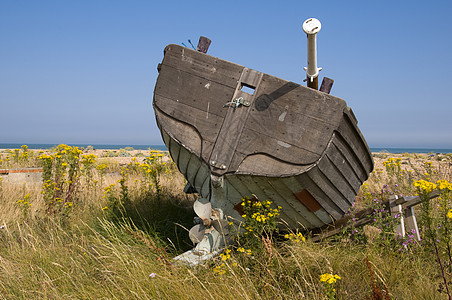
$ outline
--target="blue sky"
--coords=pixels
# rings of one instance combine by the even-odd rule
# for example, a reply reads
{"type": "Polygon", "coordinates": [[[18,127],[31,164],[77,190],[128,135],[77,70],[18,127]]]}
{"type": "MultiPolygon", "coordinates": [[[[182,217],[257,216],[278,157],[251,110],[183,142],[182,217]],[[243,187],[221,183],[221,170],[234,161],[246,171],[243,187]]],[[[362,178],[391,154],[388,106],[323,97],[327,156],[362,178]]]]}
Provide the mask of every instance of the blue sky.
{"type": "Polygon", "coordinates": [[[301,28],[303,21],[312,16],[322,21],[322,29],[318,35],[318,63],[321,68],[320,79],[326,76],[335,80],[331,94],[345,99],[356,115],[361,129],[370,147],[407,147],[452,148],[452,104],[449,87],[452,83],[452,36],[452,1],[289,1],[122,1],[110,0],[36,1],[0,0],[0,143],[43,143],[140,144],[151,145],[162,144],[152,108],[153,91],[157,75],[157,64],[162,60],[164,47],[171,43],[180,44],[190,38],[196,46],[200,34],[212,39],[209,54],[285,79],[300,83],[305,77],[303,69],[306,64],[306,37],[301,28]]]}

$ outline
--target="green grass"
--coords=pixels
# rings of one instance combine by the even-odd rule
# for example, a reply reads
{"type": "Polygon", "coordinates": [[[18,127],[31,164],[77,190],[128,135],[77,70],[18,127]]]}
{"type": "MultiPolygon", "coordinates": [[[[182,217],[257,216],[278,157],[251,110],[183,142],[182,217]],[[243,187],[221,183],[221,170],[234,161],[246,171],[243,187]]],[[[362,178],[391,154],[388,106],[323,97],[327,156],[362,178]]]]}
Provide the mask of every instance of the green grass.
{"type": "MultiPolygon", "coordinates": [[[[281,235],[265,242],[250,255],[232,250],[230,258],[223,260],[219,257],[201,266],[193,268],[172,264],[172,258],[192,247],[185,229],[191,227],[194,214],[191,207],[195,198],[182,193],[185,181],[172,165],[159,175],[160,192],[138,172],[130,172],[125,183],[128,188],[127,201],[123,201],[118,181],[121,177],[118,163],[109,158],[98,161],[109,165],[101,187],[99,182],[89,187],[83,178],[72,208],[69,214],[48,214],[39,185],[2,182],[0,192],[0,299],[301,299],[327,299],[325,288],[319,280],[319,275],[326,273],[337,274],[342,278],[335,284],[337,299],[372,299],[372,276],[376,286],[388,291],[392,299],[447,299],[435,255],[426,247],[414,247],[402,252],[372,241],[356,243],[343,234],[314,244],[308,237],[306,242],[287,241],[281,235]],[[104,187],[114,183],[114,199],[119,201],[120,213],[115,215],[102,208],[112,204],[104,195],[104,187]],[[31,206],[24,208],[16,202],[29,193],[31,206]],[[223,263],[223,273],[214,271],[223,263]],[[370,262],[372,271],[367,267],[366,260],[370,262]]],[[[373,173],[368,182],[370,192],[378,193],[384,184],[401,182],[399,193],[413,195],[415,191],[408,181],[408,172],[390,175],[384,169],[373,173]]],[[[436,172],[431,179],[450,179],[449,160],[442,161],[432,160],[436,172]]],[[[416,174],[423,174],[423,164],[429,157],[421,155],[417,158],[409,157],[413,164],[404,164],[404,168],[416,168],[416,174]]],[[[365,206],[365,196],[362,191],[358,196],[361,206],[365,206]]],[[[93,168],[93,181],[100,177],[93,168]]],[[[445,271],[450,281],[452,277],[449,269],[445,271]]]]}

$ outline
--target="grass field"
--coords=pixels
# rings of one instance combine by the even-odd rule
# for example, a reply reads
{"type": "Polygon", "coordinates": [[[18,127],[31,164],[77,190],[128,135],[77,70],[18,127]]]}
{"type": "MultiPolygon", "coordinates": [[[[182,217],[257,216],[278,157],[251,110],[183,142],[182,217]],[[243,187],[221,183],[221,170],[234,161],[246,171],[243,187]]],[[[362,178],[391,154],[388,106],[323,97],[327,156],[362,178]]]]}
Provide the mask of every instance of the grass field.
{"type": "Polygon", "coordinates": [[[354,227],[352,222],[340,234],[316,243],[311,241],[309,232],[272,231],[266,222],[257,236],[251,230],[248,235],[237,237],[237,244],[231,246],[220,256],[202,266],[188,267],[172,263],[171,258],[193,247],[186,232],[193,224],[192,204],[196,196],[182,193],[185,182],[165,152],[124,149],[116,151],[82,149],[61,145],[54,149],[41,151],[28,149],[6,150],[0,153],[0,169],[28,167],[43,167],[43,180],[39,182],[14,182],[4,175],[0,182],[0,299],[300,299],[449,299],[452,287],[451,233],[452,227],[451,167],[452,155],[404,154],[374,153],[375,169],[357,196],[356,209],[371,207],[375,210],[373,226],[354,227]],[[441,197],[425,201],[415,208],[423,241],[417,242],[410,237],[400,238],[393,230],[399,219],[383,214],[381,203],[392,194],[427,196],[432,189],[441,189],[441,197]]]}

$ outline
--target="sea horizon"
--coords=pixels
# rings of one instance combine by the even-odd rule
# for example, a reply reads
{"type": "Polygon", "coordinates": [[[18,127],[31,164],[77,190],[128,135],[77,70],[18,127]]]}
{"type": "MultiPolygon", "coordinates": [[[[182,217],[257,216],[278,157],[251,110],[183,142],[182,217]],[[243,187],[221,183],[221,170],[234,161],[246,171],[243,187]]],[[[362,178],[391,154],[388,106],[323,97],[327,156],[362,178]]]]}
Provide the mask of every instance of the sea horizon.
{"type": "MultiPolygon", "coordinates": [[[[405,153],[452,153],[452,148],[442,148],[410,147],[370,147],[371,152],[377,153],[384,152],[396,154],[405,153]]],[[[154,150],[167,151],[166,145],[151,145],[129,144],[73,144],[69,143],[68,146],[75,146],[81,148],[85,148],[91,146],[95,149],[99,149],[116,150],[123,149],[127,147],[131,147],[135,150],[154,150]]],[[[40,144],[12,143],[0,143],[0,149],[19,149],[23,145],[27,145],[29,149],[49,149],[57,146],[60,144],[48,144],[44,143],[40,144]]]]}

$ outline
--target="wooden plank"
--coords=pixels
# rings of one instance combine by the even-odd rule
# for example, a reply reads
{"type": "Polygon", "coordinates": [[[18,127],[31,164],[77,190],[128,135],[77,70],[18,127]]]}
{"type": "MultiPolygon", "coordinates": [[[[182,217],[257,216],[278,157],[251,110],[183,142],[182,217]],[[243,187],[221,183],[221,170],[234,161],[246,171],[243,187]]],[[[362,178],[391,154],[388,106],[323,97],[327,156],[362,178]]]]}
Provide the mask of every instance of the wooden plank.
{"type": "Polygon", "coordinates": [[[270,200],[274,203],[273,208],[276,208],[276,206],[280,206],[285,208],[280,211],[280,218],[286,222],[291,228],[295,228],[299,227],[298,222],[302,223],[307,221],[303,217],[298,214],[288,203],[285,198],[281,197],[278,193],[276,193],[271,184],[271,179],[266,177],[258,176],[245,176],[253,181],[256,185],[260,187],[265,195],[265,199],[260,200],[270,200]]]}
{"type": "Polygon", "coordinates": [[[183,174],[186,179],[188,180],[187,175],[187,171],[190,160],[192,156],[192,155],[188,150],[183,147],[181,147],[179,157],[178,163],[178,167],[179,171],[183,174]]]}
{"type": "MultiPolygon", "coordinates": [[[[349,161],[333,142],[329,146],[326,153],[327,157],[331,160],[332,164],[337,168],[353,190],[356,196],[359,191],[361,184],[362,186],[362,181],[358,177],[355,171],[351,166],[349,161]]],[[[334,142],[335,137],[333,137],[334,142]]]]}
{"type": "Polygon", "coordinates": [[[413,234],[416,240],[419,241],[421,240],[417,223],[413,207],[409,207],[405,210],[404,214],[405,222],[405,231],[409,233],[413,234]]]}
{"type": "Polygon", "coordinates": [[[171,138],[170,143],[168,149],[170,154],[172,158],[177,167],[179,163],[179,158],[180,152],[182,147],[177,142],[172,139],[171,138]]]}
{"type": "Polygon", "coordinates": [[[346,179],[343,175],[332,162],[326,154],[319,162],[318,164],[320,172],[321,172],[332,186],[334,186],[337,191],[340,195],[342,199],[348,200],[346,212],[354,201],[356,194],[353,188],[346,179]]]}
{"type": "Polygon", "coordinates": [[[171,138],[169,136],[159,125],[159,128],[161,132],[162,138],[167,149],[169,149],[170,141],[171,138]]]}
{"type": "Polygon", "coordinates": [[[316,77],[311,79],[310,77],[307,77],[306,82],[307,80],[307,87],[312,88],[310,89],[318,90],[318,76],[316,77]]]}
{"type": "MultiPolygon", "coordinates": [[[[273,200],[276,205],[287,206],[282,204],[280,200],[282,198],[271,198],[272,195],[268,193],[271,189],[269,189],[264,181],[260,180],[261,178],[258,177],[256,178],[249,176],[236,176],[237,180],[244,184],[252,193],[247,196],[252,197],[252,194],[256,195],[258,199],[262,201],[267,200],[273,200]]],[[[296,225],[296,220],[292,220],[289,216],[286,211],[280,211],[280,218],[286,220],[290,224],[296,225]]]]}
{"type": "MultiPolygon", "coordinates": [[[[203,198],[210,199],[210,176],[205,180],[205,181],[202,186],[200,192],[200,193],[203,198]]],[[[210,172],[208,173],[210,174],[210,172]]]]}
{"type": "Polygon", "coordinates": [[[400,216],[400,223],[395,226],[395,232],[401,236],[401,237],[405,237],[406,233],[405,231],[404,216],[403,210],[401,205],[394,205],[395,200],[399,197],[396,195],[394,195],[394,198],[389,200],[390,206],[391,206],[390,211],[392,217],[400,216]]]}
{"type": "Polygon", "coordinates": [[[303,185],[314,197],[319,203],[326,212],[332,216],[336,220],[342,217],[349,206],[344,199],[335,199],[341,197],[341,196],[334,187],[329,184],[325,183],[325,176],[319,171],[317,167],[313,167],[308,172],[295,177],[296,180],[303,184],[303,185]]]}
{"type": "Polygon", "coordinates": [[[195,128],[187,124],[182,123],[175,119],[169,117],[160,111],[157,107],[154,107],[157,122],[160,127],[165,128],[165,131],[167,131],[172,135],[177,136],[178,142],[182,144],[193,152],[200,156],[202,150],[202,142],[201,137],[195,128]]]}
{"type": "MultiPolygon", "coordinates": [[[[256,191],[254,187],[258,186],[262,189],[262,185],[255,182],[251,184],[242,182],[243,176],[229,175],[225,175],[225,185],[227,182],[228,188],[228,198],[234,206],[234,210],[238,212],[241,216],[240,209],[236,209],[236,206],[240,206],[241,200],[244,196],[252,197],[253,193],[257,195],[256,191]]],[[[265,188],[263,190],[265,194],[264,195],[260,195],[257,197],[261,200],[266,199],[272,199],[276,202],[275,198],[268,194],[265,188]]],[[[287,211],[284,211],[281,215],[283,219],[284,219],[290,224],[297,224],[289,217],[287,217],[287,211]]],[[[254,178],[251,178],[254,182],[254,178]]]]}
{"type": "Polygon", "coordinates": [[[334,80],[330,78],[326,77],[324,77],[322,81],[321,86],[319,90],[320,91],[325,93],[330,94],[330,92],[334,83],[334,80]]]}
{"type": "Polygon", "coordinates": [[[207,52],[211,43],[211,40],[209,38],[202,36],[200,36],[199,41],[197,47],[197,51],[204,53],[208,53],[207,52]]]}
{"type": "Polygon", "coordinates": [[[161,67],[170,66],[177,69],[188,72],[192,74],[235,89],[238,80],[243,69],[243,66],[238,65],[206,54],[177,45],[172,44],[167,46],[164,51],[165,55],[161,67]]]}
{"type": "Polygon", "coordinates": [[[293,114],[300,115],[321,120],[330,124],[334,127],[338,126],[342,117],[343,111],[346,107],[346,103],[343,99],[304,87],[295,83],[291,82],[266,74],[264,74],[254,107],[257,112],[264,112],[270,109],[275,109],[282,112],[286,110],[286,105],[293,114]]]}
{"type": "MultiPolygon", "coordinates": [[[[277,118],[273,119],[265,117],[261,115],[257,115],[252,112],[247,120],[245,129],[250,138],[257,135],[264,140],[271,138],[274,142],[272,146],[276,146],[280,149],[276,156],[284,161],[292,161],[296,164],[303,164],[312,163],[319,159],[333,133],[333,127],[318,120],[309,118],[305,118],[293,114],[289,112],[285,115],[285,122],[280,122],[277,118]],[[295,147],[314,154],[309,157],[303,156],[297,156],[297,160],[293,158],[291,147],[295,147]]],[[[255,144],[255,148],[259,148],[268,144],[264,142],[263,144],[255,144]]]]}
{"type": "Polygon", "coordinates": [[[325,224],[325,220],[320,219],[319,216],[311,212],[302,204],[295,198],[294,194],[306,187],[305,186],[295,181],[290,177],[286,178],[280,178],[272,182],[272,186],[290,205],[301,217],[300,219],[300,223],[307,228],[313,228],[322,226],[325,224]],[[302,220],[305,219],[305,221],[302,220]]]}
{"type": "Polygon", "coordinates": [[[360,163],[359,159],[349,144],[344,140],[340,134],[334,134],[333,142],[341,154],[345,157],[347,161],[351,166],[355,173],[358,177],[361,182],[363,182],[367,179],[369,175],[362,164],[360,163]]]}
{"type": "MultiPolygon", "coordinates": [[[[176,101],[156,95],[154,108],[156,108],[174,119],[178,120],[177,126],[172,126],[169,128],[165,127],[165,130],[179,139],[179,135],[182,135],[187,130],[182,124],[184,123],[195,129],[204,140],[214,143],[221,128],[223,119],[219,118],[206,118],[206,114],[205,111],[199,110],[176,101]]],[[[186,139],[184,142],[190,143],[186,139]]]]}
{"type": "Polygon", "coordinates": [[[291,199],[299,203],[298,199],[295,198],[295,194],[303,189],[307,189],[314,198],[321,206],[322,208],[312,213],[303,205],[300,206],[308,213],[312,214],[319,220],[324,224],[332,223],[332,219],[329,215],[325,208],[325,202],[323,198],[318,196],[318,192],[311,186],[309,186],[309,181],[306,182],[297,180],[302,176],[306,176],[306,174],[295,177],[291,177],[281,178],[287,188],[291,193],[291,199]]]}
{"type": "MultiPolygon", "coordinates": [[[[216,175],[223,175],[228,171],[235,151],[239,143],[243,128],[251,107],[249,106],[242,105],[237,107],[233,106],[229,107],[225,118],[212,152],[210,160],[212,166],[211,169],[212,173],[216,175]]],[[[242,86],[242,81],[251,81],[250,77],[254,77],[253,81],[259,82],[262,75],[262,73],[244,68],[242,75],[238,83],[232,100],[242,98],[251,105],[254,97],[240,90],[242,86]]],[[[256,91],[260,87],[256,84],[256,91]]]]}
{"type": "Polygon", "coordinates": [[[310,193],[305,189],[304,189],[299,192],[293,194],[309,211],[314,213],[322,208],[320,205],[310,193]]]}
{"type": "Polygon", "coordinates": [[[196,186],[195,179],[201,167],[201,160],[193,154],[191,154],[191,157],[187,166],[186,176],[187,180],[192,186],[196,188],[200,186],[196,186]]]}
{"type": "Polygon", "coordinates": [[[193,180],[193,185],[197,190],[200,193],[206,181],[209,181],[210,177],[210,172],[207,166],[204,162],[202,162],[193,180]]]}
{"type": "MultiPolygon", "coordinates": [[[[292,145],[265,134],[254,131],[246,126],[243,130],[241,137],[240,142],[237,146],[236,150],[241,157],[245,157],[249,155],[258,154],[265,154],[282,162],[298,165],[306,165],[312,163],[319,159],[319,154],[295,145],[292,145]]],[[[265,174],[274,175],[279,174],[285,174],[288,170],[284,169],[285,165],[278,165],[274,160],[275,164],[266,166],[262,165],[262,167],[266,169],[265,174]]],[[[231,164],[232,169],[236,169],[240,166],[236,163],[240,162],[235,160],[234,164],[231,164]]],[[[245,172],[244,167],[241,172],[245,172]]]]}
{"type": "Polygon", "coordinates": [[[239,204],[241,199],[246,196],[250,197],[254,194],[261,200],[270,199],[274,201],[276,205],[280,205],[286,208],[281,212],[280,218],[286,221],[292,228],[297,228],[297,222],[299,219],[297,213],[293,214],[293,213],[287,211],[288,206],[280,202],[275,198],[275,194],[269,193],[272,188],[269,189],[265,183],[260,181],[263,179],[265,180],[267,179],[263,177],[257,178],[247,176],[227,175],[225,177],[225,181],[227,181],[229,186],[228,193],[228,199],[230,199],[232,204],[236,205],[239,204]],[[294,215],[298,218],[295,220],[293,219],[294,215]]]}
{"type": "MultiPolygon", "coordinates": [[[[166,67],[161,70],[155,87],[154,94],[186,105],[205,112],[203,115],[207,118],[225,117],[227,110],[223,107],[233,96],[235,89],[223,85],[194,75],[171,67],[166,67]]],[[[161,107],[157,100],[156,105],[161,107]]]]}
{"type": "Polygon", "coordinates": [[[267,154],[251,154],[244,158],[244,154],[243,154],[237,150],[232,161],[231,165],[233,169],[237,169],[236,174],[251,175],[255,175],[273,177],[285,177],[299,174],[306,171],[310,165],[295,165],[291,163],[284,162],[273,157],[267,154]],[[238,165],[238,168],[234,167],[238,165]]]}
{"type": "Polygon", "coordinates": [[[350,119],[347,114],[344,114],[344,117],[337,130],[337,131],[353,151],[357,158],[359,163],[360,163],[367,174],[371,172],[373,168],[373,160],[370,151],[365,143],[363,138],[361,138],[361,134],[357,128],[356,125],[352,124],[350,119]]]}

